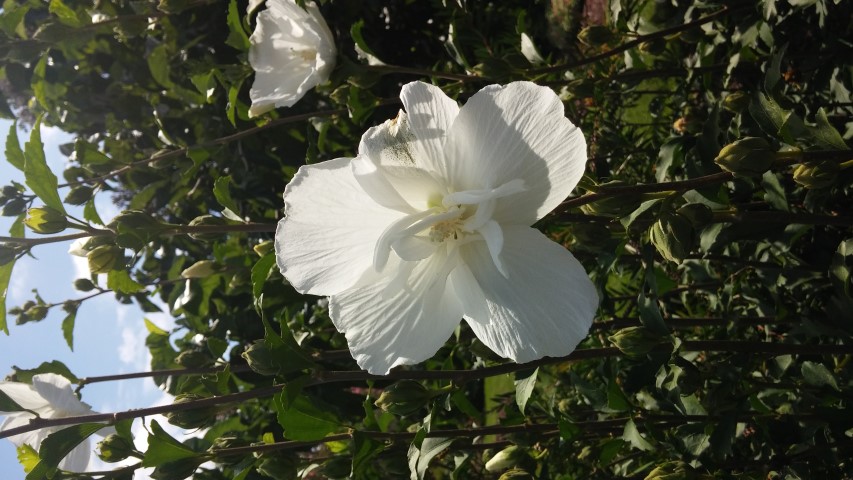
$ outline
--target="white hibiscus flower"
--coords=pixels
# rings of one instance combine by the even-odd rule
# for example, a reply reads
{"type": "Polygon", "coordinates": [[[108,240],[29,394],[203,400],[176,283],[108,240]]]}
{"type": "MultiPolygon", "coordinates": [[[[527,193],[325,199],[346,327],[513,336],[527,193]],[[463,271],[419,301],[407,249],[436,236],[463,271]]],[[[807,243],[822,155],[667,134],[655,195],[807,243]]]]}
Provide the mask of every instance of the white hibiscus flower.
{"type": "Polygon", "coordinates": [[[249,92],[252,103],[248,114],[252,117],[260,115],[277,107],[291,106],[304,96],[307,91],[319,84],[327,81],[335,65],[336,49],[331,31],[313,2],[307,2],[305,11],[292,0],[266,0],[267,8],[259,13],[256,20],[256,27],[250,39],[249,61],[255,72],[255,80],[249,92]]]}
{"type": "Polygon", "coordinates": [[[547,356],[567,356],[587,334],[598,304],[597,292],[579,262],[561,246],[529,226],[559,205],[577,184],[585,169],[586,147],[582,133],[564,115],[564,107],[552,90],[527,82],[487,86],[461,107],[436,87],[415,81],[404,86],[400,95],[406,112],[364,133],[356,158],[341,158],[302,167],[284,191],[285,213],[276,233],[276,253],[281,272],[299,292],[329,296],[330,316],[336,327],[344,333],[357,364],[374,374],[386,374],[393,366],[418,363],[431,357],[449,339],[462,317],[482,342],[499,355],[521,363],[547,356]]]}

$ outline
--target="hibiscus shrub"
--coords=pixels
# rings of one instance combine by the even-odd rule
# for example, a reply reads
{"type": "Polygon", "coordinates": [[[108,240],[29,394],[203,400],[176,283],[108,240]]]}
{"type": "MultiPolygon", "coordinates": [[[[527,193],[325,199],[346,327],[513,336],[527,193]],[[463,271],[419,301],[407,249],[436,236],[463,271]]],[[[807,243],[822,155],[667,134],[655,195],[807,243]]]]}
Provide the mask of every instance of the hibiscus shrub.
{"type": "Polygon", "coordinates": [[[853,3],[840,1],[664,2],[655,0],[423,1],[166,0],[154,1],[6,0],[0,12],[0,116],[15,120],[5,143],[5,161],[27,179],[1,188],[2,215],[17,219],[0,246],[0,330],[61,314],[63,335],[72,347],[75,319],[86,315],[85,300],[105,293],[148,312],[167,311],[175,327],[165,330],[146,320],[152,382],[176,398],[171,406],[98,414],[84,403],[87,382],[110,380],[72,371],[56,361],[12,372],[0,386],[1,436],[15,442],[27,478],[84,478],[92,434],[104,436],[95,453],[116,469],[97,478],[486,478],[782,479],[851,478],[853,309],[852,122],[853,3]],[[87,257],[91,277],[77,279],[78,299],[4,304],[14,265],[52,242],[70,242],[69,254],[87,257]],[[47,167],[40,126],[57,126],[77,139],[60,148],[69,161],[60,178],[47,167]],[[146,420],[147,438],[133,438],[131,424],[156,413],[167,419],[146,420]],[[195,435],[182,443],[161,427],[164,420],[195,435]],[[98,215],[106,199],[122,208],[114,219],[98,215]]]}

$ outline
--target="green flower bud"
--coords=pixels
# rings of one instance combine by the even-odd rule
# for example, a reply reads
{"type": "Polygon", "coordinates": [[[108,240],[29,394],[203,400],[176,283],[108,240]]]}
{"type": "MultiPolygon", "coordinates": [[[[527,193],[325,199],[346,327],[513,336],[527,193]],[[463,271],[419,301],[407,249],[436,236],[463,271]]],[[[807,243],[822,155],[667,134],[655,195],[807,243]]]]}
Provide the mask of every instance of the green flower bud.
{"type": "Polygon", "coordinates": [[[821,162],[805,163],[801,164],[796,167],[793,174],[793,178],[795,182],[809,189],[821,189],[831,186],[835,181],[841,169],[837,162],[829,161],[819,161],[821,162]]]}
{"type": "Polygon", "coordinates": [[[245,359],[252,370],[262,375],[272,376],[278,374],[280,368],[272,357],[271,353],[266,347],[263,341],[257,341],[250,346],[240,355],[245,359]]]}
{"type": "Polygon", "coordinates": [[[81,205],[85,203],[92,198],[94,190],[90,187],[82,185],[78,185],[80,186],[73,187],[65,197],[65,203],[76,205],[81,205]]]}
{"type": "Polygon", "coordinates": [[[103,274],[120,267],[124,260],[124,252],[120,247],[113,245],[101,245],[93,249],[88,253],[87,257],[89,269],[92,274],[103,274]]]}
{"type": "Polygon", "coordinates": [[[706,205],[699,203],[690,203],[684,205],[676,210],[676,213],[683,216],[688,219],[693,227],[698,229],[705,226],[713,220],[713,214],[710,208],[706,205]]]}
{"type": "Polygon", "coordinates": [[[50,207],[45,206],[41,207],[30,208],[27,212],[27,216],[23,223],[36,233],[43,234],[51,234],[58,233],[66,229],[68,225],[68,220],[64,214],[50,207]]]}
{"type": "Polygon", "coordinates": [[[268,240],[254,246],[253,251],[260,257],[262,257],[269,253],[271,253],[274,249],[274,243],[272,240],[268,240]]]}
{"type": "MultiPolygon", "coordinates": [[[[190,221],[189,226],[219,226],[228,224],[227,220],[223,218],[210,215],[203,215],[198,217],[197,217],[190,221]]],[[[217,233],[192,233],[188,236],[198,240],[214,240],[221,237],[221,234],[217,233]]]]}
{"type": "Polygon", "coordinates": [[[133,442],[117,434],[110,434],[97,444],[98,456],[102,461],[109,463],[114,463],[125,459],[136,452],[133,442]]]}
{"type": "Polygon", "coordinates": [[[598,46],[612,42],[616,37],[613,31],[607,27],[602,25],[590,25],[583,28],[577,36],[578,40],[584,44],[590,46],[598,46]]]}
{"type": "Polygon", "coordinates": [[[3,207],[2,212],[0,212],[0,215],[5,216],[17,216],[24,212],[27,206],[27,201],[22,198],[14,198],[6,203],[3,207]]]}
{"type": "Polygon", "coordinates": [[[416,411],[427,404],[435,394],[420,383],[412,380],[402,380],[386,388],[374,404],[384,411],[400,416],[407,415],[416,411]]]}
{"type": "Polygon", "coordinates": [[[181,272],[181,277],[186,279],[195,278],[205,278],[218,272],[220,269],[214,261],[208,260],[201,260],[181,272]]]}
{"type": "Polygon", "coordinates": [[[649,233],[651,241],[661,255],[666,259],[673,262],[680,263],[689,253],[693,246],[695,239],[695,232],[688,218],[678,213],[666,213],[652,225],[649,233]]]}
{"type": "Polygon", "coordinates": [[[213,363],[213,359],[208,355],[199,351],[187,350],[181,352],[175,359],[176,363],[186,368],[198,368],[207,366],[213,363]]]}
{"type": "Polygon", "coordinates": [[[289,457],[278,455],[264,455],[259,463],[257,467],[257,472],[261,475],[275,479],[287,480],[297,478],[297,466],[293,459],[289,457]]]}
{"type": "Polygon", "coordinates": [[[126,210],[118,215],[109,223],[109,227],[120,232],[129,230],[136,230],[141,229],[151,231],[157,231],[166,227],[148,214],[139,210],[126,210]]]}
{"type": "Polygon", "coordinates": [[[216,463],[235,464],[240,462],[244,458],[242,454],[236,454],[227,455],[216,452],[219,450],[247,446],[248,443],[236,437],[231,436],[219,437],[213,440],[211,447],[207,451],[216,456],[216,463]]]}
{"type": "Polygon", "coordinates": [[[485,465],[485,469],[489,472],[496,473],[510,468],[515,466],[526,456],[526,452],[520,447],[516,445],[512,445],[502,450],[490,458],[485,465]]]}
{"type": "Polygon", "coordinates": [[[762,138],[752,137],[745,137],[725,146],[714,160],[722,169],[736,174],[745,175],[761,175],[771,167],[775,159],[775,154],[767,141],[762,138]]]}
{"type": "Polygon", "coordinates": [[[17,188],[11,185],[3,186],[1,191],[0,189],[0,194],[4,199],[8,199],[13,198],[19,196],[20,192],[17,188]]]}
{"type": "Polygon", "coordinates": [[[499,480],[533,480],[535,477],[526,471],[522,469],[518,468],[512,468],[502,474],[499,478],[499,480]]]}
{"type": "Polygon", "coordinates": [[[667,338],[659,335],[642,326],[623,328],[607,338],[622,352],[629,357],[637,357],[645,355],[658,345],[668,340],[667,338]]]}
{"type": "Polygon", "coordinates": [[[737,91],[730,94],[723,99],[722,104],[723,108],[734,113],[739,113],[745,110],[748,106],[750,102],[750,96],[746,93],[742,91],[737,91]]]}
{"type": "Polygon", "coordinates": [[[42,320],[46,317],[49,310],[47,306],[38,304],[28,308],[24,312],[24,316],[26,317],[26,321],[38,321],[42,320]]]}
{"type": "MultiPolygon", "coordinates": [[[[194,408],[189,410],[181,410],[164,413],[164,415],[171,424],[177,426],[187,429],[203,428],[212,425],[216,420],[221,408],[220,406],[194,408]]],[[[192,393],[186,393],[177,395],[172,405],[177,405],[203,399],[207,397],[192,393]]]]}
{"type": "Polygon", "coordinates": [[[678,461],[669,461],[658,466],[649,473],[643,480],[697,480],[697,471],[684,462],[678,461]]]}
{"type": "Polygon", "coordinates": [[[91,280],[84,278],[78,278],[73,283],[75,289],[82,292],[87,292],[96,288],[94,284],[91,280]]]}

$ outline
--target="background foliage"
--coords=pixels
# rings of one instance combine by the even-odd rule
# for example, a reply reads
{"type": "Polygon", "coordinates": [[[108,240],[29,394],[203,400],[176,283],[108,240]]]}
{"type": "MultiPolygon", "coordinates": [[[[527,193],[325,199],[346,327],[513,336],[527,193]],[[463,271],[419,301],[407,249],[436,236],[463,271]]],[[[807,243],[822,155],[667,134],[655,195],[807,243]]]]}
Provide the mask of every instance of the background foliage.
{"type": "MultiPolygon", "coordinates": [[[[665,2],[652,0],[452,1],[334,0],[321,5],[341,53],[332,79],[294,105],[250,121],[246,115],[252,71],[247,62],[249,20],[245,2],[202,0],[127,1],[5,0],[0,16],[0,114],[31,131],[28,139],[14,126],[5,147],[6,161],[26,174],[26,183],[3,186],[1,214],[19,219],[0,247],[0,292],[5,291],[15,262],[42,243],[89,237],[91,277],[76,280],[81,297],[51,304],[36,295],[24,305],[0,305],[0,325],[41,321],[55,307],[68,313],[61,326],[71,347],[76,314],[85,315],[85,299],[103,293],[153,312],[161,299],[180,326],[168,332],[147,321],[154,382],[177,398],[174,405],[117,414],[119,434],[99,450],[105,459],[132,458],[99,478],[126,478],[141,467],[153,467],[153,478],[462,478],[851,478],[851,370],[853,324],[851,174],[851,3],[839,0],[793,0],[665,2]],[[554,88],[564,100],[567,116],[585,132],[589,146],[588,172],[575,196],[537,225],[581,259],[603,297],[591,334],[572,356],[520,365],[501,363],[463,325],[432,360],[376,378],[359,371],[327,315],[325,300],[297,294],[278,273],[270,242],[283,205],[280,194],[300,164],[353,155],[364,130],[396,115],[400,85],[418,78],[438,84],[461,102],[487,84],[527,79],[554,88]],[[198,438],[181,443],[153,423],[145,452],[131,448],[130,418],[166,412],[170,423],[199,431],[198,438]],[[62,149],[72,162],[59,179],[45,165],[38,125],[57,125],[77,138],[62,149]],[[42,232],[55,234],[23,238],[26,209],[45,206],[42,232]],[[126,212],[115,219],[100,219],[93,198],[107,195],[126,212]],[[521,34],[530,36],[542,59],[521,54],[521,34]],[[354,53],[356,44],[386,64],[371,67],[354,53]],[[83,220],[64,217],[65,204],[85,205],[83,220]]],[[[53,470],[57,450],[93,433],[85,424],[62,431],[37,454],[20,456],[31,477],[85,478],[53,470]]],[[[14,371],[9,379],[26,382],[36,372],[57,371],[85,385],[59,363],[46,363],[37,369],[14,371]]]]}

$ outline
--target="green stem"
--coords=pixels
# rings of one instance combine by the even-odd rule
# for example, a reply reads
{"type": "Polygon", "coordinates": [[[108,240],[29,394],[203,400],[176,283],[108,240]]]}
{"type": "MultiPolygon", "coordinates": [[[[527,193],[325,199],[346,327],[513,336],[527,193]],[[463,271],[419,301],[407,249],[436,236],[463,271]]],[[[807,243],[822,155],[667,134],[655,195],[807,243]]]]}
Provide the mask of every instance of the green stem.
{"type": "Polygon", "coordinates": [[[271,233],[276,231],[276,224],[246,223],[248,224],[220,225],[168,225],[168,227],[160,232],[161,235],[207,234],[240,232],[247,233],[271,233]]]}
{"type": "Polygon", "coordinates": [[[627,50],[643,43],[672,35],[713,21],[732,12],[747,6],[746,4],[733,8],[726,6],[714,13],[701,17],[697,20],[649,34],[640,36],[632,40],[612,49],[590,57],[585,58],[575,62],[532,70],[530,73],[535,74],[539,74],[560,72],[594,63],[604,59],[618,55],[627,50]]]}
{"type": "Polygon", "coordinates": [[[104,236],[113,235],[113,232],[106,230],[95,230],[88,232],[83,232],[72,234],[62,235],[39,238],[10,237],[0,236],[0,243],[17,244],[29,247],[46,244],[61,242],[94,236],[104,236]]]}
{"type": "Polygon", "coordinates": [[[816,225],[847,227],[853,227],[853,218],[830,215],[823,215],[807,213],[795,213],[776,211],[750,211],[746,212],[714,212],[714,217],[713,221],[716,223],[754,223],[787,224],[816,225]]]}
{"type": "Polygon", "coordinates": [[[420,76],[440,78],[465,82],[474,81],[489,81],[487,78],[474,75],[460,74],[413,68],[391,65],[366,65],[362,68],[381,73],[393,73],[408,74],[420,76]]]}

